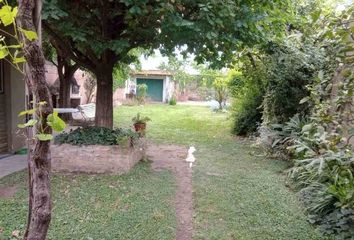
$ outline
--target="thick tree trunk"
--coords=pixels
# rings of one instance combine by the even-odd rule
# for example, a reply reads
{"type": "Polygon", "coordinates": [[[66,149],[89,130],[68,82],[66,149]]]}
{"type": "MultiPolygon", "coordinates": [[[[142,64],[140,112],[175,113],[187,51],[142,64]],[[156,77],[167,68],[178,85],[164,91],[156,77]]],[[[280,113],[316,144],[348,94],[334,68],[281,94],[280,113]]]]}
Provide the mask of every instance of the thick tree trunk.
{"type": "MultiPolygon", "coordinates": [[[[51,206],[50,183],[50,141],[39,141],[37,138],[29,160],[29,213],[27,226],[24,239],[37,240],[45,240],[51,219],[51,206]]],[[[31,88],[37,102],[42,101],[48,102],[42,108],[41,112],[44,119],[52,112],[52,104],[50,94],[45,77],[45,61],[39,40],[30,41],[23,36],[24,50],[25,57],[27,61],[29,75],[28,77],[31,84],[31,88]]],[[[39,23],[37,16],[34,16],[33,13],[40,13],[40,9],[42,4],[41,0],[19,0],[18,26],[23,29],[32,31],[36,31],[35,23],[39,23]]],[[[37,128],[45,129],[44,132],[51,135],[51,128],[47,126],[46,121],[39,121],[37,128]]],[[[40,31],[40,29],[37,24],[37,30],[40,31]]]]}
{"type": "Polygon", "coordinates": [[[113,71],[113,66],[108,64],[102,64],[95,73],[97,80],[97,87],[96,104],[95,125],[104,127],[113,128],[113,75],[112,77],[113,71]]]}

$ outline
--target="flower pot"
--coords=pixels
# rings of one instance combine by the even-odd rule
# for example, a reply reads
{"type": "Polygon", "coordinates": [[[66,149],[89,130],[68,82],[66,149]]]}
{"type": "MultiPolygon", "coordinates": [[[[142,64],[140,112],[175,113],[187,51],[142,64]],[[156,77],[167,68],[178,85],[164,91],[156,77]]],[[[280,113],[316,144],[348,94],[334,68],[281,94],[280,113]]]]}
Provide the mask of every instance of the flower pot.
{"type": "Polygon", "coordinates": [[[136,132],[139,133],[140,136],[144,136],[145,134],[146,127],[146,123],[135,123],[134,126],[136,132]]]}

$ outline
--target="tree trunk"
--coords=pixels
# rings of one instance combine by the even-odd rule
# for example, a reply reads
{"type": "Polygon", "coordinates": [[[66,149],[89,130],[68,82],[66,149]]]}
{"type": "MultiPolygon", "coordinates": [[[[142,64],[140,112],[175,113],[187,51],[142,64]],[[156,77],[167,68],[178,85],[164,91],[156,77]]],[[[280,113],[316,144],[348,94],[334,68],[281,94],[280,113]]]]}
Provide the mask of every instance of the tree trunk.
{"type": "Polygon", "coordinates": [[[113,66],[109,64],[102,64],[95,73],[97,80],[97,85],[96,106],[95,121],[95,125],[104,127],[113,128],[113,76],[112,78],[113,70],[113,66]]]}
{"type": "MultiPolygon", "coordinates": [[[[60,56],[58,51],[57,50],[58,55],[57,59],[58,63],[57,69],[60,83],[59,94],[59,107],[64,108],[70,108],[71,106],[70,96],[71,88],[70,90],[71,82],[71,81],[75,73],[78,68],[77,64],[72,65],[70,64],[70,60],[65,59],[65,57],[60,56]]],[[[64,121],[70,121],[71,119],[70,114],[62,114],[61,117],[64,121]]]]}
{"type": "MultiPolygon", "coordinates": [[[[50,141],[39,141],[37,138],[29,160],[29,213],[26,231],[24,237],[27,240],[45,240],[51,219],[51,206],[50,183],[50,141]]],[[[50,94],[45,77],[45,59],[38,39],[31,41],[22,36],[24,45],[24,54],[27,61],[29,75],[28,77],[31,84],[31,88],[37,102],[42,101],[48,102],[41,110],[44,120],[52,111],[52,104],[50,94]]],[[[40,15],[34,17],[34,13],[40,13],[40,9],[42,4],[41,0],[19,0],[18,25],[23,29],[33,31],[37,29],[40,37],[40,28],[34,24],[39,24],[38,18],[40,15]]],[[[51,128],[47,126],[46,121],[39,121],[36,127],[43,129],[45,134],[51,134],[51,128]]]]}

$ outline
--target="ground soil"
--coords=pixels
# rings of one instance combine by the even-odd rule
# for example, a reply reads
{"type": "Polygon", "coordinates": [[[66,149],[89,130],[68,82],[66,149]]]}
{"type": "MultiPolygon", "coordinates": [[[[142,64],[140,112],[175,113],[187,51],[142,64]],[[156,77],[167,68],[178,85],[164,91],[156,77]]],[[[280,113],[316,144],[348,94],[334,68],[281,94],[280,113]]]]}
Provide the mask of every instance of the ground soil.
{"type": "Polygon", "coordinates": [[[188,148],[174,145],[158,145],[148,144],[147,153],[147,158],[152,161],[152,168],[157,171],[166,170],[170,170],[175,175],[177,182],[177,191],[175,200],[177,220],[177,229],[176,240],[188,240],[192,239],[193,233],[193,200],[192,177],[192,170],[189,165],[185,160],[187,156],[187,149],[188,148]]]}
{"type": "Polygon", "coordinates": [[[13,197],[18,190],[18,186],[16,184],[15,186],[7,187],[0,187],[0,198],[9,198],[13,197]]]}

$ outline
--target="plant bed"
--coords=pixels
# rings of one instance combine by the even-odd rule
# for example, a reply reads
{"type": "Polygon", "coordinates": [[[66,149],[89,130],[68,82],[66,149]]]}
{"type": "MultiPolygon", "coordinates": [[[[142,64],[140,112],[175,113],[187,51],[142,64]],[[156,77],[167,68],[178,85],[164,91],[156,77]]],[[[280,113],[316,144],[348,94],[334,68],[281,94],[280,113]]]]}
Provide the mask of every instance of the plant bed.
{"type": "Polygon", "coordinates": [[[79,128],[68,133],[62,133],[56,137],[51,149],[52,155],[52,170],[56,172],[75,172],[98,173],[103,173],[122,174],[128,172],[137,163],[144,158],[146,146],[145,142],[143,138],[139,138],[137,134],[130,130],[117,129],[113,130],[101,127],[86,127],[79,128]]]}

